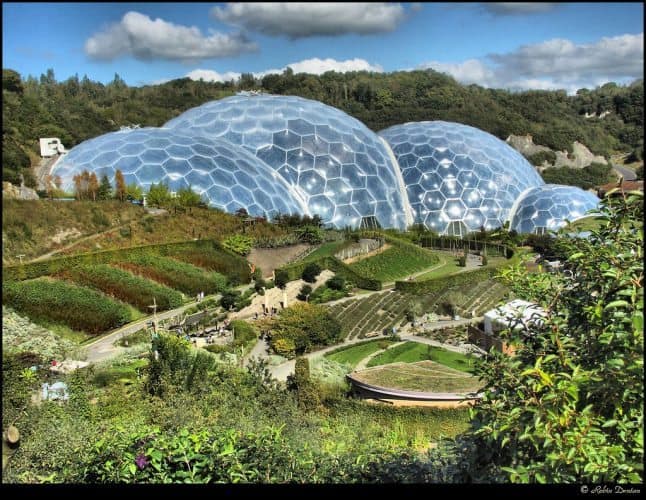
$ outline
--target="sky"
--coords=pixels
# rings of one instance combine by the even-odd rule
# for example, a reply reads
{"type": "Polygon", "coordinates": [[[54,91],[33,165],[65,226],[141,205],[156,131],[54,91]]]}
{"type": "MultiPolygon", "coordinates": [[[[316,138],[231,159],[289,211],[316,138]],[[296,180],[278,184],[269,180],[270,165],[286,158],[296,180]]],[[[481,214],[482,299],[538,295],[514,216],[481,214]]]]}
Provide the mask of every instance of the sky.
{"type": "Polygon", "coordinates": [[[320,74],[330,70],[390,72],[431,68],[449,74],[461,83],[513,90],[540,89],[564,89],[571,95],[581,88],[593,88],[610,81],[625,85],[643,76],[644,3],[249,3],[2,3],[3,43],[3,67],[18,71],[25,79],[29,74],[38,77],[52,67],[58,82],[77,74],[107,84],[117,74],[131,86],[155,84],[178,78],[214,81],[234,80],[244,72],[261,77],[271,72],[281,73],[289,66],[293,71],[320,74]]]}

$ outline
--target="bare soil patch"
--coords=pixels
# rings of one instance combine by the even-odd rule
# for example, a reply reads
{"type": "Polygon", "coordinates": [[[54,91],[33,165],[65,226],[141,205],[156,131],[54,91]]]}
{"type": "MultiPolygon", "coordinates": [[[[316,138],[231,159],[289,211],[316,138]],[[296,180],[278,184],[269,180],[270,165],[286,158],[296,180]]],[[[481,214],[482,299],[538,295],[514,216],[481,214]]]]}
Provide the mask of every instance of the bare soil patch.
{"type": "Polygon", "coordinates": [[[305,244],[299,244],[277,248],[253,248],[246,259],[262,271],[263,278],[271,278],[274,270],[283,266],[293,261],[307,250],[311,248],[311,245],[305,244]]]}

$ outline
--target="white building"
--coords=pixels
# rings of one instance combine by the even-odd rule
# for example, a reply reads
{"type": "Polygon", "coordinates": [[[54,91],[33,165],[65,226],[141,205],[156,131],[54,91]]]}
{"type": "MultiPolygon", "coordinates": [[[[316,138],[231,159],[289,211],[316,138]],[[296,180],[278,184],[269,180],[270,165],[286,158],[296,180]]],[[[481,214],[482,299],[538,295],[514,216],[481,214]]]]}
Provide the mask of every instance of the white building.
{"type": "Polygon", "coordinates": [[[61,142],[59,138],[40,138],[40,153],[41,157],[51,157],[58,154],[66,154],[67,152],[61,142]]]}

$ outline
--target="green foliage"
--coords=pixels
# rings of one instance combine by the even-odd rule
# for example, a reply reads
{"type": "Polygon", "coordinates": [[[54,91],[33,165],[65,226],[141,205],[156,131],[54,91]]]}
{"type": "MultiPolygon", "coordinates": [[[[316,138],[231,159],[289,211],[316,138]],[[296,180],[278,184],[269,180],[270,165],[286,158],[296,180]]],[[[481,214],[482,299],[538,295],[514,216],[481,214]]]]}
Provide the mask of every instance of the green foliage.
{"type": "Polygon", "coordinates": [[[349,267],[362,276],[368,276],[381,281],[393,281],[398,278],[401,278],[417,271],[419,271],[438,263],[438,257],[431,252],[403,240],[396,239],[390,236],[385,239],[393,246],[384,251],[371,257],[362,259],[349,265],[349,267]]]}
{"type": "Polygon", "coordinates": [[[363,342],[357,343],[350,346],[344,346],[327,353],[325,356],[330,359],[339,363],[348,364],[353,368],[363,359],[376,352],[389,346],[390,342],[387,340],[370,340],[363,342]]]}
{"type": "Polygon", "coordinates": [[[254,238],[241,234],[236,234],[226,238],[222,242],[222,246],[227,249],[235,253],[243,256],[248,255],[253,247],[254,243],[254,238]]]}
{"type": "Polygon", "coordinates": [[[157,184],[152,183],[149,188],[147,195],[147,204],[151,206],[161,207],[168,206],[171,201],[171,196],[170,191],[167,185],[161,182],[157,184]]]}
{"type": "Polygon", "coordinates": [[[178,190],[176,194],[177,194],[176,202],[181,206],[186,207],[193,207],[198,206],[203,202],[201,196],[193,190],[191,186],[187,187],[183,187],[178,190]]]}
{"type": "Polygon", "coordinates": [[[340,290],[329,288],[326,284],[316,288],[311,294],[309,298],[309,301],[316,304],[325,303],[331,301],[340,299],[344,297],[348,296],[348,292],[344,288],[340,290]]]}
{"type": "Polygon", "coordinates": [[[303,285],[297,296],[298,299],[303,301],[307,300],[308,296],[312,293],[312,287],[309,285],[303,285]]]}
{"type": "Polygon", "coordinates": [[[285,289],[287,282],[290,281],[290,277],[287,271],[282,269],[279,269],[275,271],[275,286],[281,289],[285,289]]]}
{"type": "Polygon", "coordinates": [[[242,343],[246,343],[255,342],[258,337],[258,332],[256,328],[251,324],[243,320],[233,320],[229,323],[234,332],[234,339],[242,343]]]}
{"type": "MultiPolygon", "coordinates": [[[[317,258],[316,263],[323,269],[328,269],[347,280],[355,283],[357,287],[370,290],[380,290],[382,286],[381,281],[358,274],[355,270],[338,259],[332,256],[317,258]]],[[[300,279],[305,268],[311,261],[305,259],[304,261],[289,265],[281,269],[276,270],[276,274],[284,272],[285,283],[296,279],[300,279]]]]}
{"type": "Polygon", "coordinates": [[[112,196],[112,187],[109,180],[108,176],[104,174],[101,178],[97,195],[97,200],[109,200],[112,196]]]}
{"type": "Polygon", "coordinates": [[[508,356],[492,351],[478,370],[487,386],[483,399],[474,409],[472,426],[473,452],[470,474],[476,478],[505,478],[514,482],[624,482],[639,483],[643,477],[643,193],[603,200],[601,208],[604,223],[587,238],[569,238],[563,243],[568,248],[566,266],[569,272],[563,274],[527,273],[519,265],[502,273],[518,297],[539,303],[549,312],[542,324],[527,325],[501,334],[504,341],[516,346],[515,356],[508,356]]]}
{"type": "Polygon", "coordinates": [[[325,283],[326,286],[331,289],[339,291],[344,290],[345,286],[346,283],[344,278],[340,276],[333,276],[332,278],[328,279],[325,283]]]}
{"type": "Polygon", "coordinates": [[[316,277],[320,274],[322,270],[320,266],[314,262],[310,262],[304,267],[302,274],[302,279],[308,283],[312,283],[316,282],[316,277]]]}
{"type": "Polygon", "coordinates": [[[12,307],[17,311],[25,314],[37,321],[50,321],[59,322],[73,329],[85,331],[91,334],[99,333],[122,325],[130,321],[131,317],[129,309],[123,304],[110,299],[104,295],[91,289],[71,284],[66,282],[44,278],[18,282],[3,282],[3,303],[12,307]]]}
{"type": "Polygon", "coordinates": [[[556,154],[551,150],[549,151],[541,151],[532,155],[527,157],[527,159],[532,165],[537,166],[542,166],[545,161],[551,164],[554,164],[556,160],[556,154]]]}
{"type": "Polygon", "coordinates": [[[592,163],[591,165],[582,168],[558,167],[546,168],[541,174],[546,183],[560,184],[577,186],[585,190],[609,183],[612,179],[612,166],[609,164],[592,163]]]}
{"type": "Polygon", "coordinates": [[[94,266],[79,266],[60,272],[57,276],[74,281],[78,284],[98,289],[107,295],[117,298],[134,306],[144,312],[149,311],[149,307],[155,298],[158,312],[179,307],[183,302],[182,294],[167,287],[116,268],[106,265],[96,265],[94,266]]]}
{"type": "Polygon", "coordinates": [[[317,226],[309,225],[297,228],[295,232],[299,240],[305,242],[312,244],[317,244],[323,242],[323,230],[317,226]]]}
{"type": "Polygon", "coordinates": [[[136,184],[133,183],[126,186],[126,197],[134,201],[143,200],[143,189],[136,184]]]}
{"type": "Polygon", "coordinates": [[[270,344],[276,353],[288,357],[292,357],[296,354],[302,354],[315,348],[332,344],[341,340],[341,327],[338,321],[330,315],[325,307],[305,303],[299,303],[289,307],[281,312],[278,318],[274,320],[270,333],[270,344]]]}

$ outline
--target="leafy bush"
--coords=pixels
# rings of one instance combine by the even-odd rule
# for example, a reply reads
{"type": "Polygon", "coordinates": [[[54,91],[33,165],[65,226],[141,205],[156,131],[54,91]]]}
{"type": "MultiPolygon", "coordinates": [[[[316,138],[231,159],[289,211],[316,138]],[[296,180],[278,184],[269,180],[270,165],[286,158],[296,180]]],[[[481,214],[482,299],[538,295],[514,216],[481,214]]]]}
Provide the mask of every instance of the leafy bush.
{"type": "Polygon", "coordinates": [[[314,283],[317,277],[320,273],[322,269],[317,263],[311,262],[313,263],[308,263],[303,271],[302,276],[303,280],[309,283],[314,283]]]}
{"type": "Polygon", "coordinates": [[[300,290],[299,294],[297,296],[298,299],[303,301],[307,300],[308,296],[312,293],[312,287],[309,285],[303,285],[300,290]]]}
{"type": "Polygon", "coordinates": [[[278,318],[273,321],[270,336],[270,344],[276,353],[282,355],[290,357],[307,352],[313,348],[332,344],[341,340],[342,336],[340,324],[337,319],[331,316],[326,308],[308,303],[298,303],[282,311],[278,318]]]}
{"type": "Polygon", "coordinates": [[[290,281],[289,276],[289,275],[286,271],[282,269],[279,269],[275,271],[275,286],[281,289],[285,289],[287,282],[290,281]]]}
{"type": "Polygon", "coordinates": [[[542,166],[545,161],[551,164],[554,164],[556,160],[556,156],[555,152],[550,150],[551,151],[541,151],[532,155],[527,157],[527,159],[532,165],[537,166],[542,166]]]}
{"type": "Polygon", "coordinates": [[[254,243],[254,238],[241,234],[236,234],[226,238],[222,242],[223,247],[235,253],[243,256],[248,255],[253,247],[254,243]]]}
{"type": "Polygon", "coordinates": [[[91,289],[71,284],[66,282],[44,278],[34,280],[3,283],[3,302],[33,319],[58,322],[66,325],[73,329],[85,331],[92,334],[97,334],[122,325],[131,320],[130,312],[127,306],[110,299],[104,295],[91,289]]]}
{"type": "Polygon", "coordinates": [[[107,265],[97,265],[95,266],[81,266],[69,269],[58,274],[57,277],[69,279],[79,284],[95,288],[110,296],[115,297],[134,306],[141,311],[147,312],[155,298],[158,312],[179,307],[183,302],[181,293],[146,279],[107,265]]]}
{"type": "Polygon", "coordinates": [[[343,277],[339,276],[333,276],[332,278],[328,279],[325,283],[326,286],[331,289],[336,290],[343,290],[345,287],[345,281],[343,277]]]}

